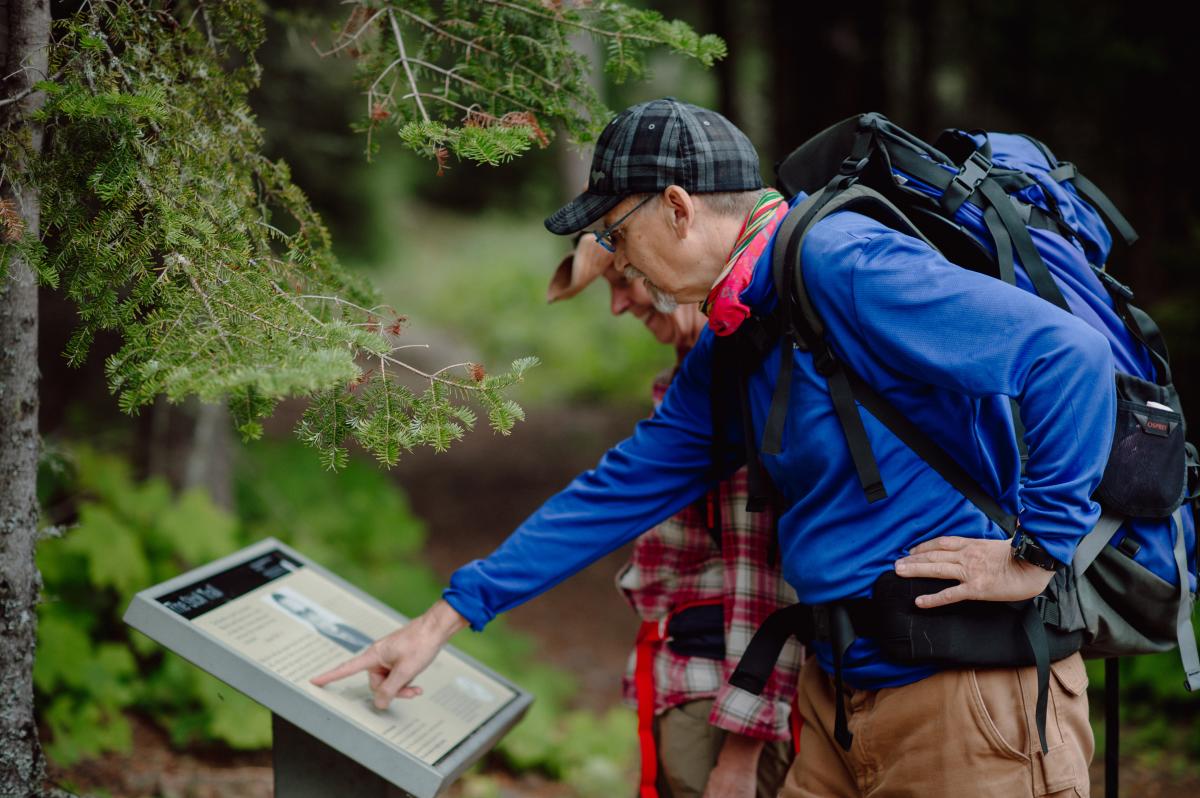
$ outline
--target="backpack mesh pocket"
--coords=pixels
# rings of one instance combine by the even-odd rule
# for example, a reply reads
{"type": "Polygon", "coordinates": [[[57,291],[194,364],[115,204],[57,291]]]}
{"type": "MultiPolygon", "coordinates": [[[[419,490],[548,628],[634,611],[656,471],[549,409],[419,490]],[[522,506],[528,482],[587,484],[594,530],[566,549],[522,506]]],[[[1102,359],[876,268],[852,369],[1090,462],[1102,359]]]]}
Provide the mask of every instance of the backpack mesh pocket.
{"type": "Polygon", "coordinates": [[[1103,477],[1095,498],[1111,511],[1130,517],[1164,518],[1170,515],[1183,501],[1186,485],[1185,426],[1177,395],[1171,386],[1161,386],[1129,375],[1117,373],[1117,418],[1112,447],[1103,477]]]}

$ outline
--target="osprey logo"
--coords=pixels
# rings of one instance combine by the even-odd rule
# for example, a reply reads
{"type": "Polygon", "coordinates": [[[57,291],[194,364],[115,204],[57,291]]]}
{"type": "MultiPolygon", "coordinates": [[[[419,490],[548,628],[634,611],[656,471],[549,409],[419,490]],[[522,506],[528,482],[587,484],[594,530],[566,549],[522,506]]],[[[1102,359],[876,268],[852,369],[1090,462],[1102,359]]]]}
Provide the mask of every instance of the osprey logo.
{"type": "Polygon", "coordinates": [[[1178,423],[1167,419],[1156,418],[1147,414],[1133,413],[1143,432],[1147,434],[1163,437],[1167,437],[1173,432],[1178,423]]]}
{"type": "Polygon", "coordinates": [[[601,181],[606,177],[605,172],[597,170],[591,170],[591,180],[593,184],[599,183],[601,181]]]}

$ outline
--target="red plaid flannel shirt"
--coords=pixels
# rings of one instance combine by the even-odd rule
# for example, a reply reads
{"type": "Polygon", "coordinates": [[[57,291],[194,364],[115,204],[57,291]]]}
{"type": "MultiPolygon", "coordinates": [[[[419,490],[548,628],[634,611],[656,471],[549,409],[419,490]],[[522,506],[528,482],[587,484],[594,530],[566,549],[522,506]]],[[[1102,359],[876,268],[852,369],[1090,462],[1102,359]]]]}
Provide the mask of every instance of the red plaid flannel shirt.
{"type": "MultiPolygon", "coordinates": [[[[787,740],[790,736],[788,720],[803,652],[793,638],[784,648],[774,673],[761,697],[728,685],[728,680],[758,626],[774,610],[796,602],[795,592],[782,580],[772,512],[746,513],[747,486],[744,469],[717,487],[723,524],[721,550],[717,549],[706,528],[703,504],[690,507],[638,538],[630,561],[617,577],[617,585],[642,620],[659,620],[674,608],[694,601],[722,600],[724,612],[726,655],[723,661],[677,655],[665,644],[657,650],[654,666],[656,715],[688,701],[714,698],[710,724],[731,732],[766,740],[787,740]]],[[[625,700],[636,706],[636,690],[633,678],[634,658],[631,654],[623,683],[625,700]]],[[[655,399],[659,401],[669,379],[658,378],[655,385],[655,399]]]]}

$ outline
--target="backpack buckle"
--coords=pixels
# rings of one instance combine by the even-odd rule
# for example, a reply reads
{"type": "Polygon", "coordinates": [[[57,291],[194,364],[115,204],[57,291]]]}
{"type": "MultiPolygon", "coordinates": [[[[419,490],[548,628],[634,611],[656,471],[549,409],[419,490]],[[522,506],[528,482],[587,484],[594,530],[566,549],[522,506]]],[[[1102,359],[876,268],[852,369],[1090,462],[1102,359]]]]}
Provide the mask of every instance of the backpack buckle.
{"type": "Polygon", "coordinates": [[[975,151],[964,161],[963,166],[959,173],[953,176],[951,182],[967,197],[971,196],[982,182],[986,179],[992,167],[991,161],[979,152],[975,151]]]}
{"type": "Polygon", "coordinates": [[[860,159],[855,159],[851,156],[844,159],[839,168],[839,175],[846,176],[856,175],[860,174],[869,162],[869,157],[864,157],[860,159]]]}
{"type": "Polygon", "coordinates": [[[1096,275],[1109,290],[1120,295],[1127,301],[1132,301],[1134,297],[1134,293],[1129,287],[1119,281],[1104,269],[1093,265],[1092,268],[1096,275]]]}
{"type": "Polygon", "coordinates": [[[819,346],[813,348],[813,359],[814,367],[820,375],[828,377],[837,371],[838,367],[838,361],[827,342],[822,341],[819,346]]]}

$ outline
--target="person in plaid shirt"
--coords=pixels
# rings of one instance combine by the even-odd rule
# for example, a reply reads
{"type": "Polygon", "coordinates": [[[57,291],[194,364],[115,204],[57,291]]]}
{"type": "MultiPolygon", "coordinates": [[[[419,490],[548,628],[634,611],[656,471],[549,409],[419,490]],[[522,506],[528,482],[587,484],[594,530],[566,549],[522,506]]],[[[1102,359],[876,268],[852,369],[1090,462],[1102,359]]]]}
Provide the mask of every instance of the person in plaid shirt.
{"type": "MultiPolygon", "coordinates": [[[[617,586],[644,623],[637,646],[631,654],[623,683],[625,699],[639,710],[639,730],[643,748],[642,796],[680,797],[705,795],[776,796],[792,758],[792,704],[803,650],[793,639],[785,648],[767,688],[759,697],[733,687],[727,681],[757,628],[773,610],[795,603],[795,593],[781,577],[772,511],[746,512],[747,486],[745,472],[740,470],[696,503],[637,539],[629,562],[618,575],[617,586]],[[660,623],[674,616],[684,620],[691,642],[661,639],[669,633],[660,623]]],[[[548,290],[549,302],[572,297],[601,274],[609,282],[613,315],[631,313],[662,343],[674,347],[680,363],[700,335],[706,320],[694,304],[666,313],[656,310],[642,280],[628,280],[613,266],[613,257],[589,235],[559,264],[548,290]]],[[[658,375],[652,388],[655,406],[662,401],[675,368],[658,375]]]]}

